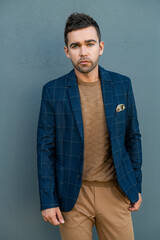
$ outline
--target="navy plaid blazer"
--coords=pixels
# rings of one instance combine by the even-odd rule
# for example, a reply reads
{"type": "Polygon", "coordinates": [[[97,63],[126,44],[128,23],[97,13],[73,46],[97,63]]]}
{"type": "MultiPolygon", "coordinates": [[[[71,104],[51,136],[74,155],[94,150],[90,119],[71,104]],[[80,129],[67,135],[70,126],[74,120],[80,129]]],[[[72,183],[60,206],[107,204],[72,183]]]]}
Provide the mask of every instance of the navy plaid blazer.
{"type": "MultiPolygon", "coordinates": [[[[37,132],[37,158],[40,204],[40,210],[59,206],[62,211],[70,211],[73,207],[77,199],[80,190],[83,170],[84,152],[84,146],[83,123],[81,108],[79,91],[75,72],[73,69],[71,72],[55,80],[50,81],[43,86],[42,97],[38,123],[37,132]]],[[[101,86],[105,112],[107,125],[111,142],[112,154],[119,185],[133,203],[139,200],[138,192],[141,192],[142,174],[141,168],[142,162],[141,137],[137,115],[136,107],[130,79],[126,76],[114,72],[108,71],[99,66],[99,71],[101,82],[101,86]],[[125,104],[125,110],[117,112],[116,107],[120,104],[125,104]]]]}

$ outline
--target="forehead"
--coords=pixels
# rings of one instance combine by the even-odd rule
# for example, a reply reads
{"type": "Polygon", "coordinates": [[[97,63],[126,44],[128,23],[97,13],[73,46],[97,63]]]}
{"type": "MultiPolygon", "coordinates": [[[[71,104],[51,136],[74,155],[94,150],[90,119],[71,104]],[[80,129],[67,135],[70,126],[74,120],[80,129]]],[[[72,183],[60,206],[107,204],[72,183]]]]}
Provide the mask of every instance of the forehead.
{"type": "Polygon", "coordinates": [[[82,29],[76,30],[68,33],[68,41],[69,43],[76,42],[81,42],[85,41],[89,39],[93,39],[97,41],[98,41],[98,37],[96,29],[93,27],[92,26],[82,29]]]}

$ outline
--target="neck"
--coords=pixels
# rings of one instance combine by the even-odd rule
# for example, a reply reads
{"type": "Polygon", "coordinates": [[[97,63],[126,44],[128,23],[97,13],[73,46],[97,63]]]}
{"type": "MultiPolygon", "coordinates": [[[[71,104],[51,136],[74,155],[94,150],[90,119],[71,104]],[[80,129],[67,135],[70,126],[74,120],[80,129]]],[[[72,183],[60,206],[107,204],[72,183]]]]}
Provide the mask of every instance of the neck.
{"type": "Polygon", "coordinates": [[[94,82],[98,80],[99,78],[98,67],[98,63],[97,65],[91,72],[87,73],[82,73],[78,71],[78,70],[74,68],[76,76],[77,76],[77,78],[85,82],[94,82]]]}

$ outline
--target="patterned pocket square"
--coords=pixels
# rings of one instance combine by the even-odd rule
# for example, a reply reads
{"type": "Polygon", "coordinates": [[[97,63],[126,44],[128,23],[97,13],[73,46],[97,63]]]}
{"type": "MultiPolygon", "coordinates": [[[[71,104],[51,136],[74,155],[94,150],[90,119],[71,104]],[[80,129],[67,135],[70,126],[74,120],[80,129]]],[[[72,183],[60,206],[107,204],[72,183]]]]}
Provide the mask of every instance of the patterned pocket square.
{"type": "Polygon", "coordinates": [[[116,111],[117,112],[119,112],[124,110],[125,109],[125,105],[123,104],[119,104],[118,106],[117,104],[116,111]]]}

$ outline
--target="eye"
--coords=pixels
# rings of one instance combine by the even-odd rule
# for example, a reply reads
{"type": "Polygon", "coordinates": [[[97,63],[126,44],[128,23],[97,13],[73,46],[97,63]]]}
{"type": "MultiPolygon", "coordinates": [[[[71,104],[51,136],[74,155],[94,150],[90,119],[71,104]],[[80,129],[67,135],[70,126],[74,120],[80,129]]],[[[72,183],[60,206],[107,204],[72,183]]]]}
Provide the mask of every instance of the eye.
{"type": "Polygon", "coordinates": [[[79,46],[76,45],[73,45],[72,48],[75,49],[79,46]]]}
{"type": "Polygon", "coordinates": [[[88,46],[93,46],[94,44],[93,43],[89,43],[88,46]]]}

